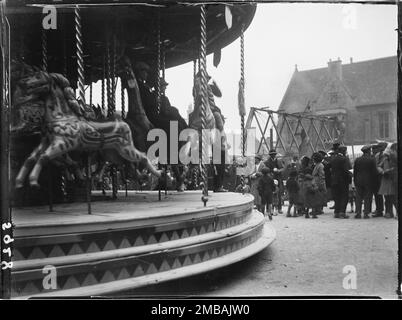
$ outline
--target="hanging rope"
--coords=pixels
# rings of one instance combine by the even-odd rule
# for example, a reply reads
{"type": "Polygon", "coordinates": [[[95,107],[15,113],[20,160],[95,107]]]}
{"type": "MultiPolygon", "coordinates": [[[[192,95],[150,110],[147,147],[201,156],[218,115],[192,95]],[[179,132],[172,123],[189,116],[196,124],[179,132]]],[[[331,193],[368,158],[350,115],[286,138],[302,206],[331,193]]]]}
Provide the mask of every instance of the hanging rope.
{"type": "MultiPolygon", "coordinates": [[[[206,27],[206,7],[204,3],[200,7],[200,62],[201,84],[201,113],[202,129],[206,129],[206,117],[207,109],[206,111],[208,100],[207,86],[206,63],[206,48],[207,50],[206,42],[207,38],[206,27]]],[[[208,200],[208,180],[206,164],[203,160],[207,161],[208,157],[207,142],[208,137],[207,136],[206,130],[202,130],[201,146],[202,156],[200,160],[201,166],[201,174],[203,185],[203,191],[202,200],[205,207],[208,200]]]]}

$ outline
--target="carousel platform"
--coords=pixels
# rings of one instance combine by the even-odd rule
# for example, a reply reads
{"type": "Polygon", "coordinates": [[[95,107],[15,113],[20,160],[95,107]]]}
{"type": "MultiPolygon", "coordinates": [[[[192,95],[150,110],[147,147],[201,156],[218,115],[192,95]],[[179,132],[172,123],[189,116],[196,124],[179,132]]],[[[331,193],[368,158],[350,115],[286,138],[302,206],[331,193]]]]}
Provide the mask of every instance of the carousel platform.
{"type": "Polygon", "coordinates": [[[182,193],[170,192],[159,201],[157,192],[129,192],[127,198],[122,192],[116,200],[92,201],[92,214],[88,216],[86,203],[55,204],[52,213],[45,207],[13,208],[14,236],[12,284],[12,297],[17,298],[75,296],[95,296],[113,294],[157,283],[186,277],[220,268],[247,258],[266,248],[275,238],[276,232],[264,219],[261,213],[253,210],[253,196],[235,193],[211,193],[206,208],[202,204],[200,191],[189,191],[182,193]],[[51,271],[55,278],[48,280],[51,271]]]}

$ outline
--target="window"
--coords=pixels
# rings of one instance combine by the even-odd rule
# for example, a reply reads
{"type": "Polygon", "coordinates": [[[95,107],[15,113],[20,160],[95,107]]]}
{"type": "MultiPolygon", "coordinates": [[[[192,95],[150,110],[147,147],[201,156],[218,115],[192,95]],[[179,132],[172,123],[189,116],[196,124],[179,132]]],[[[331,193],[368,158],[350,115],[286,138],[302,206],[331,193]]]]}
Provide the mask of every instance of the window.
{"type": "Polygon", "coordinates": [[[389,129],[389,112],[387,111],[382,111],[378,113],[379,119],[379,138],[389,138],[390,134],[389,129]]]}

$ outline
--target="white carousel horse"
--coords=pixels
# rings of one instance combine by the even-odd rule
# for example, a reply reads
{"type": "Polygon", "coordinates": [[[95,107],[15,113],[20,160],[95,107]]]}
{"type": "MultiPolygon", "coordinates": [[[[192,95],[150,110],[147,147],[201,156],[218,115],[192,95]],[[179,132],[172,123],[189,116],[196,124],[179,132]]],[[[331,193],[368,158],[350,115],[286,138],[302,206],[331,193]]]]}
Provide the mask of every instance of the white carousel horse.
{"type": "Polygon", "coordinates": [[[48,161],[60,158],[70,152],[75,151],[84,151],[88,152],[101,151],[106,160],[115,163],[125,161],[132,163],[144,163],[151,173],[157,176],[161,175],[160,171],[156,170],[144,153],[138,151],[134,146],[131,132],[128,124],[119,119],[101,122],[86,120],[76,100],[71,98],[71,88],[68,80],[59,74],[38,71],[27,78],[20,80],[17,85],[23,94],[15,99],[14,105],[19,106],[31,103],[38,100],[43,100],[44,115],[42,120],[45,132],[39,145],[25,161],[16,178],[16,187],[22,187],[26,177],[30,171],[29,179],[31,186],[38,186],[38,178],[44,164],[48,161]]]}

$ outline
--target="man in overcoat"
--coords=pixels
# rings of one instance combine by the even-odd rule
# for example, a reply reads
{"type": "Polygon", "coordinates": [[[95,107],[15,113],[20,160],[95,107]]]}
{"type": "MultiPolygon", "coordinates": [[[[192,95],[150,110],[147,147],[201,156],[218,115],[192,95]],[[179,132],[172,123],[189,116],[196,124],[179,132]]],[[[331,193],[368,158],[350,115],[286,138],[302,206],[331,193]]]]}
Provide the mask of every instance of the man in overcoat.
{"type": "Polygon", "coordinates": [[[354,168],[353,172],[354,178],[354,183],[356,190],[356,213],[355,218],[359,219],[361,216],[362,202],[364,202],[364,217],[365,219],[369,218],[370,209],[374,190],[375,186],[375,182],[377,178],[377,171],[375,158],[371,157],[371,146],[368,145],[361,148],[363,155],[357,158],[354,163],[354,168]]]}
{"type": "Polygon", "coordinates": [[[346,209],[348,201],[349,187],[350,182],[351,184],[351,178],[349,170],[351,169],[351,165],[349,160],[346,156],[346,146],[339,146],[335,145],[334,148],[335,153],[332,159],[330,164],[331,174],[331,185],[332,195],[335,203],[334,214],[334,218],[349,218],[346,214],[346,209]]]}
{"type": "Polygon", "coordinates": [[[278,213],[282,214],[282,196],[284,187],[283,182],[282,172],[284,171],[284,165],[282,161],[282,160],[277,157],[277,153],[275,149],[273,149],[269,151],[269,155],[268,159],[263,164],[273,172],[273,178],[277,180],[278,182],[278,213]]]}

